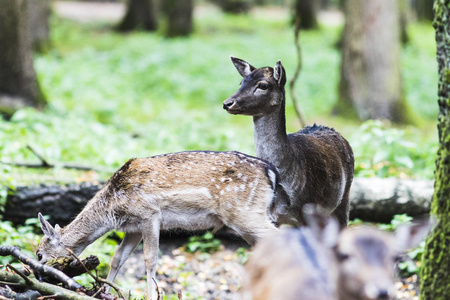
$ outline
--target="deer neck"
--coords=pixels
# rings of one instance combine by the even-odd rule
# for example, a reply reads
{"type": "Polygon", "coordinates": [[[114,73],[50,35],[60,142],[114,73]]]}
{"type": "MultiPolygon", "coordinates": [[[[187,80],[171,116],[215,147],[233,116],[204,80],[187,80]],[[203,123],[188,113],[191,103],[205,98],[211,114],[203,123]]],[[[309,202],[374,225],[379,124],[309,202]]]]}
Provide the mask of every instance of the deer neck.
{"type": "Polygon", "coordinates": [[[85,248],[106,233],[114,228],[104,220],[106,215],[102,216],[95,211],[97,211],[92,205],[94,201],[91,200],[82,212],[68,225],[62,229],[61,239],[61,243],[71,250],[77,255],[81,254],[85,248]]]}
{"type": "Polygon", "coordinates": [[[290,152],[288,140],[286,132],[286,126],[284,100],[281,105],[274,111],[269,114],[259,117],[253,117],[254,125],[254,134],[256,155],[261,158],[266,160],[272,163],[279,168],[285,163],[287,158],[291,156],[289,152],[290,152]]]}

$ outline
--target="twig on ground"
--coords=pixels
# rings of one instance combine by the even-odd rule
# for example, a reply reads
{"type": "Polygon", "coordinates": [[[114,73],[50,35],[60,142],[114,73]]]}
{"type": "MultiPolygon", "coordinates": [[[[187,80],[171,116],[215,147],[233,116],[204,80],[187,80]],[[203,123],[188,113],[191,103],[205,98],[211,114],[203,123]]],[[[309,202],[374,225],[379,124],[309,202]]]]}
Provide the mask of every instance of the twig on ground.
{"type": "Polygon", "coordinates": [[[9,285],[13,285],[38,291],[43,294],[50,295],[54,295],[56,294],[61,295],[61,299],[74,300],[90,300],[95,299],[88,296],[81,295],[74,291],[69,290],[59,286],[43,282],[39,282],[38,280],[33,278],[28,279],[32,282],[29,284],[20,276],[11,272],[0,270],[0,280],[7,283],[9,285]]]}
{"type": "Polygon", "coordinates": [[[31,280],[24,274],[20,271],[10,264],[7,264],[7,267],[11,269],[17,274],[23,278],[27,284],[31,284],[31,280]]]}
{"type": "Polygon", "coordinates": [[[0,246],[0,256],[4,256],[11,255],[15,257],[20,261],[26,264],[31,267],[35,273],[39,278],[43,277],[40,275],[44,274],[62,283],[70,289],[76,291],[83,288],[80,284],[62,272],[50,266],[42,264],[33,258],[29,257],[22,252],[17,246],[0,246]]]}
{"type": "Polygon", "coordinates": [[[120,287],[113,283],[109,281],[98,276],[92,274],[92,273],[80,259],[75,254],[71,249],[67,248],[65,249],[82,265],[87,273],[97,282],[110,285],[114,290],[118,293],[119,297],[125,299],[124,295],[120,287]]]}

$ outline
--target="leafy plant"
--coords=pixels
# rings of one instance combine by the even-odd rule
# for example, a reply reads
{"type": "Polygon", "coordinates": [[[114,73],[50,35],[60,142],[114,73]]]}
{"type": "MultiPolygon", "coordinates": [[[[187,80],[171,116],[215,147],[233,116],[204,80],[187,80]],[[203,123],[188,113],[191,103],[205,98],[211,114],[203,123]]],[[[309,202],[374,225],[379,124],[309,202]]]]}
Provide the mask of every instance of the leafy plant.
{"type": "Polygon", "coordinates": [[[236,252],[237,258],[238,256],[239,261],[241,264],[245,264],[248,261],[250,254],[248,249],[243,247],[239,247],[236,252]]]}
{"type": "Polygon", "coordinates": [[[389,224],[379,224],[379,228],[383,230],[391,231],[395,231],[398,227],[402,225],[412,223],[410,222],[414,219],[406,214],[398,214],[396,215],[395,215],[389,224]]]}
{"type": "Polygon", "coordinates": [[[393,127],[388,123],[377,120],[369,120],[361,125],[350,138],[350,142],[353,148],[355,156],[355,176],[400,177],[412,177],[433,178],[434,167],[434,163],[437,151],[437,141],[429,142],[422,141],[418,136],[421,136],[416,128],[403,128],[401,129],[393,127]]]}
{"type": "Polygon", "coordinates": [[[206,233],[200,236],[194,236],[190,237],[188,241],[184,246],[185,251],[191,253],[198,251],[202,253],[211,253],[216,251],[220,249],[221,244],[220,240],[216,239],[212,233],[210,232],[206,232],[206,233]]]}
{"type": "MultiPolygon", "coordinates": [[[[408,277],[412,275],[419,275],[420,271],[420,263],[422,256],[424,250],[425,242],[421,242],[417,247],[409,251],[402,257],[403,259],[398,264],[398,268],[402,277],[408,277]]],[[[389,224],[380,224],[378,225],[380,229],[390,231],[395,231],[398,227],[402,225],[412,223],[410,222],[414,219],[406,214],[399,214],[395,215],[389,224]]]]}
{"type": "MultiPolygon", "coordinates": [[[[38,245],[40,240],[39,236],[34,233],[37,228],[37,218],[36,218],[26,220],[25,226],[14,227],[12,223],[8,221],[0,221],[0,240],[2,241],[2,245],[18,246],[23,252],[33,258],[38,245]]],[[[16,261],[12,256],[0,256],[0,264],[4,265],[8,263],[12,263],[16,261]]]]}

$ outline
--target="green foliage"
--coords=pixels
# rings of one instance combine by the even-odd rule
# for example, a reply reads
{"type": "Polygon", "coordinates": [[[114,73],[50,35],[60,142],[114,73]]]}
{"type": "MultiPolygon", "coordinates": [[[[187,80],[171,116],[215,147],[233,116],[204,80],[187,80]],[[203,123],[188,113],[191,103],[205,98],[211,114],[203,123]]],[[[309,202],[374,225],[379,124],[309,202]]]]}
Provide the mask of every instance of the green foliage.
{"type": "Polygon", "coordinates": [[[425,141],[420,136],[420,131],[414,127],[396,128],[387,123],[371,120],[364,123],[354,132],[350,138],[350,143],[353,148],[355,156],[355,176],[400,177],[410,177],[433,178],[434,164],[437,152],[437,141],[425,141]]]}
{"type": "Polygon", "coordinates": [[[239,247],[236,252],[236,254],[238,258],[240,263],[243,264],[244,264],[248,261],[249,257],[249,249],[243,247],[239,247]]]}
{"type": "MultiPolygon", "coordinates": [[[[35,252],[39,243],[39,237],[34,233],[38,227],[38,222],[37,218],[33,218],[26,221],[25,226],[14,227],[12,223],[8,221],[0,221],[0,239],[2,245],[18,246],[23,252],[31,257],[35,257],[35,252]]],[[[4,265],[8,263],[14,263],[18,261],[11,256],[0,256],[0,265],[4,265]]]]}
{"type": "Polygon", "coordinates": [[[184,248],[186,252],[193,253],[198,251],[202,253],[211,253],[216,251],[220,249],[221,244],[220,240],[216,239],[212,233],[210,232],[206,232],[206,233],[200,236],[194,236],[190,237],[184,248]]]}
{"type": "MultiPolygon", "coordinates": [[[[419,275],[420,271],[420,263],[424,249],[425,242],[421,242],[417,247],[407,252],[404,260],[398,263],[398,268],[400,272],[400,276],[404,277],[408,277],[412,275],[419,275]]],[[[395,215],[389,224],[380,224],[378,225],[380,229],[390,231],[395,231],[398,227],[402,225],[412,223],[410,222],[414,219],[406,214],[398,214],[400,215],[395,215]]]]}
{"type": "Polygon", "coordinates": [[[379,228],[383,230],[391,231],[395,231],[398,227],[402,225],[412,223],[410,222],[414,219],[406,214],[397,214],[399,215],[395,215],[389,224],[379,224],[379,228]]]}

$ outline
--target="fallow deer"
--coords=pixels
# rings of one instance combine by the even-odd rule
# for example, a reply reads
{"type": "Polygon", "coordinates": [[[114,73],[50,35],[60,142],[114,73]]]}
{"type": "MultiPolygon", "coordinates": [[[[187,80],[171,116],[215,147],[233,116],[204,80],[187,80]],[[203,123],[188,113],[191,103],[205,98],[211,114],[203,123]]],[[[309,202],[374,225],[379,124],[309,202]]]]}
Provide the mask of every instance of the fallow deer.
{"type": "Polygon", "coordinates": [[[109,231],[115,229],[125,231],[125,236],[112,260],[111,267],[107,280],[113,281],[121,267],[140,241],[143,240],[149,299],[155,299],[156,295],[154,281],[159,245],[159,234],[162,229],[206,230],[211,228],[217,230],[225,225],[237,232],[242,238],[252,245],[263,236],[278,230],[275,225],[287,204],[287,197],[279,183],[277,170],[271,165],[259,159],[237,152],[221,152],[189,151],[136,159],[131,159],[118,170],[69,225],[61,229],[57,224],[54,228],[39,213],[39,218],[44,235],[36,253],[39,262],[44,263],[53,258],[70,255],[67,248],[78,255],[90,244],[109,231]]]}
{"type": "Polygon", "coordinates": [[[319,231],[306,227],[298,229],[283,230],[267,237],[258,242],[246,267],[247,278],[242,287],[242,300],[295,300],[300,299],[315,300],[387,300],[395,298],[395,275],[394,268],[399,254],[417,245],[428,231],[431,223],[423,221],[412,225],[404,225],[398,228],[394,234],[385,232],[371,226],[356,226],[343,229],[340,233],[324,234],[318,235],[314,233],[319,231]]]}
{"type": "Polygon", "coordinates": [[[228,113],[253,116],[255,147],[257,156],[274,164],[280,172],[281,183],[290,199],[291,208],[295,213],[299,224],[304,224],[302,206],[308,203],[314,203],[321,212],[334,215],[342,227],[347,226],[349,215],[349,194],[354,172],[354,159],[352,150],[348,142],[338,133],[333,129],[323,126],[310,126],[291,134],[286,134],[285,105],[285,89],[286,77],[285,70],[280,61],[276,62],[275,68],[265,67],[257,69],[245,61],[231,56],[232,61],[240,75],[244,78],[238,91],[233,95],[223,102],[223,107],[228,113]]]}
{"type": "Polygon", "coordinates": [[[336,261],[331,248],[337,242],[339,231],[339,223],[333,218],[328,218],[318,214],[311,215],[307,219],[308,226],[303,226],[297,229],[284,229],[266,237],[256,244],[246,265],[246,272],[240,293],[242,300],[326,300],[337,300],[337,274],[336,261]]]}

